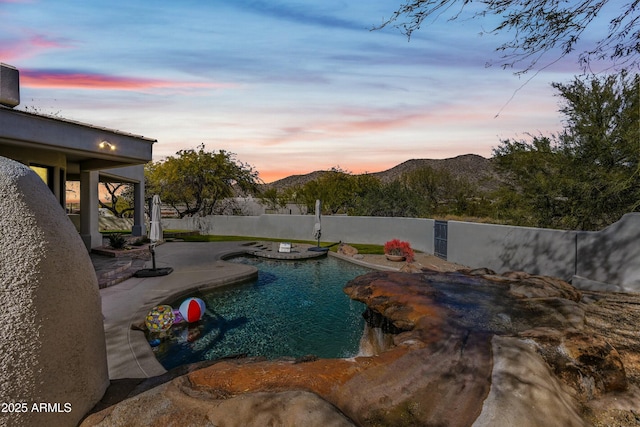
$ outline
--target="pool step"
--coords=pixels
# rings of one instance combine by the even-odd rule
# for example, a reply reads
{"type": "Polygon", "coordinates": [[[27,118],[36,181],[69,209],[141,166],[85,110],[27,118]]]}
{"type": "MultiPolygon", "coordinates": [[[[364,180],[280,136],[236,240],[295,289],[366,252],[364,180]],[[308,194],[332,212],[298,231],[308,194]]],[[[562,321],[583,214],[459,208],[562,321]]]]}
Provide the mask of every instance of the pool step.
{"type": "Polygon", "coordinates": [[[144,259],[130,258],[121,258],[116,262],[110,264],[107,269],[101,271],[97,271],[98,284],[100,289],[106,288],[120,283],[132,277],[135,272],[143,268],[146,262],[144,259]]]}

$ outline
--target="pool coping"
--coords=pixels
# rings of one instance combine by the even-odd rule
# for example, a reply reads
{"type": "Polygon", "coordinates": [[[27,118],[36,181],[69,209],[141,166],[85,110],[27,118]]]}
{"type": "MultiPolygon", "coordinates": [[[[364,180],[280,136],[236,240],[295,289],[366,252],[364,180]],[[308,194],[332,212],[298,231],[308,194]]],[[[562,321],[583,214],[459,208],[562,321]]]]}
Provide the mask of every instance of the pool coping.
{"type": "MultiPolygon", "coordinates": [[[[243,283],[256,277],[258,273],[257,267],[228,262],[224,260],[237,255],[255,254],[248,242],[216,242],[196,243],[174,242],[158,247],[156,258],[157,267],[172,266],[175,272],[167,276],[148,278],[131,278],[117,285],[101,290],[107,347],[107,359],[110,379],[139,378],[149,378],[164,374],[166,370],[155,357],[143,331],[140,327],[150,309],[157,305],[186,296],[193,291],[204,291],[215,288],[243,283]],[[116,306],[119,302],[131,308],[116,306]]],[[[372,264],[329,251],[328,255],[375,270],[389,270],[388,267],[372,264]]]]}
{"type": "MultiPolygon", "coordinates": [[[[192,283],[179,291],[166,293],[159,296],[151,302],[142,306],[132,315],[128,332],[127,340],[133,357],[141,371],[145,373],[147,377],[151,377],[164,374],[167,371],[156,358],[143,330],[135,327],[144,325],[144,319],[152,308],[158,305],[187,296],[192,293],[197,292],[204,292],[208,290],[220,287],[240,284],[258,277],[258,268],[247,266],[254,270],[243,274],[239,274],[235,277],[231,277],[208,281],[201,283],[192,283]]],[[[231,257],[245,254],[245,252],[231,253],[226,257],[231,257]]],[[[219,259],[220,262],[224,262],[224,259],[219,259]]]]}

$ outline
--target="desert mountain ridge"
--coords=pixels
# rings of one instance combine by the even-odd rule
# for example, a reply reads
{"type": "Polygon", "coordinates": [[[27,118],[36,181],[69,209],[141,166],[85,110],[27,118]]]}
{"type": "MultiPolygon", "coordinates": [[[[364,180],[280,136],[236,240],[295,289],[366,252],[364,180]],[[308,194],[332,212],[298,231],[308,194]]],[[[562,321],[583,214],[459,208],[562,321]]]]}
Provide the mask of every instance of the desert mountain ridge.
{"type": "MultiPolygon", "coordinates": [[[[380,172],[368,173],[384,182],[390,182],[409,172],[426,167],[429,167],[435,170],[443,170],[453,175],[458,176],[478,185],[483,188],[487,182],[494,182],[498,176],[495,170],[494,165],[492,160],[475,154],[466,154],[450,158],[442,159],[410,159],[391,168],[380,172]]],[[[285,189],[290,187],[301,186],[320,177],[329,171],[323,170],[319,171],[314,171],[306,174],[294,175],[266,184],[265,187],[270,188],[285,189]]]]}

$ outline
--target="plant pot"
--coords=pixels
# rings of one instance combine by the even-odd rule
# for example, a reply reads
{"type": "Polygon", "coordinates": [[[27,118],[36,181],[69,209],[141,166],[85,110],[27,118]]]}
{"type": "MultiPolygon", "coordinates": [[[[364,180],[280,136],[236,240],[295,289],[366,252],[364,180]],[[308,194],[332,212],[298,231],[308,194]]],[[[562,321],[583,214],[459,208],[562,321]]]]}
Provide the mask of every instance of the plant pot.
{"type": "Polygon", "coordinates": [[[399,262],[399,261],[403,261],[405,260],[405,256],[399,255],[385,254],[386,258],[390,261],[399,262]]]}

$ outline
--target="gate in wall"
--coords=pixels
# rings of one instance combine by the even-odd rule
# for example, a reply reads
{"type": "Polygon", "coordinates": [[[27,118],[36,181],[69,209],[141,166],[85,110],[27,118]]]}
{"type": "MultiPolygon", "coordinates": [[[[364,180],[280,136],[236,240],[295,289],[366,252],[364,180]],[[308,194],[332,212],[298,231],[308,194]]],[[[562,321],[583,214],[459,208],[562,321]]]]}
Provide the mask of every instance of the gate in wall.
{"type": "Polygon", "coordinates": [[[447,244],[448,226],[447,221],[440,221],[436,220],[434,226],[434,254],[439,257],[445,260],[447,259],[447,244]]]}

